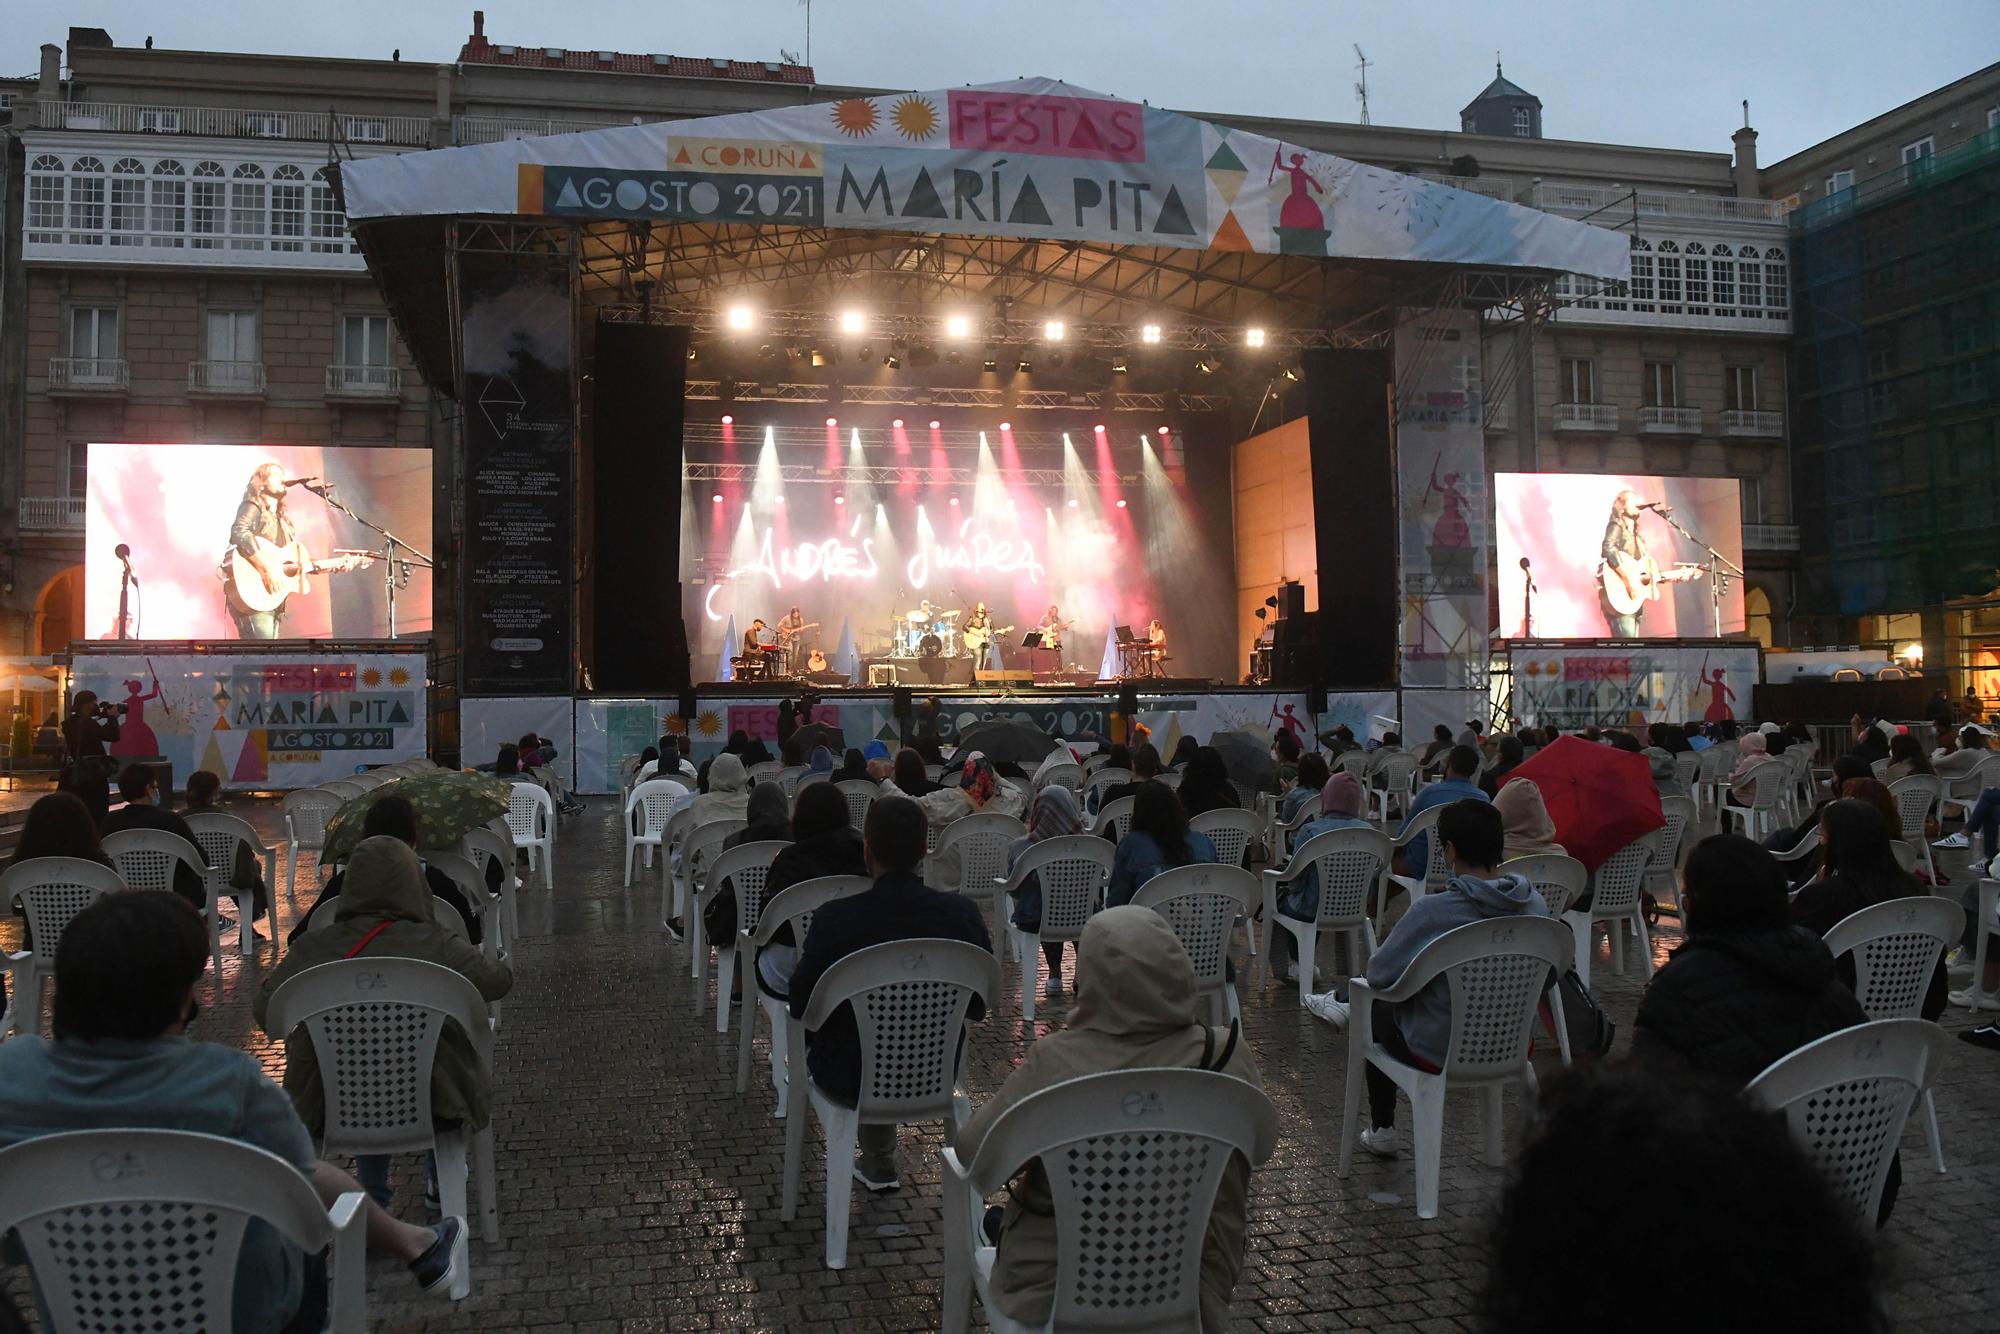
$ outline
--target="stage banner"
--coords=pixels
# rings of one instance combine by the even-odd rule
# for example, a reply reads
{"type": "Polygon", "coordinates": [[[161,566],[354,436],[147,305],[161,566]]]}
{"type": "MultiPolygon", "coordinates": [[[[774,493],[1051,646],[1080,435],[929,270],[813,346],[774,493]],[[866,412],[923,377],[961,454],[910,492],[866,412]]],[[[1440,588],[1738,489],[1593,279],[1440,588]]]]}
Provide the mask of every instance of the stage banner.
{"type": "Polygon", "coordinates": [[[1487,498],[1480,343],[1475,311],[1405,309],[1400,312],[1395,334],[1400,575],[1403,589],[1400,676],[1403,687],[1480,690],[1487,677],[1489,639],[1487,498]]]}
{"type": "MultiPolygon", "coordinates": [[[[572,700],[568,697],[533,696],[517,698],[468,698],[461,700],[459,712],[460,763],[465,768],[492,767],[502,744],[514,743],[531,730],[539,738],[553,742],[559,752],[553,769],[565,789],[574,788],[581,769],[577,756],[578,746],[572,700]]],[[[615,778],[609,787],[583,790],[617,791],[615,778]]]]}
{"type": "Polygon", "coordinates": [[[88,691],[121,708],[119,737],[108,749],[121,762],[158,756],[171,762],[177,782],[198,768],[215,772],[229,789],[303,788],[428,753],[424,654],[350,654],[295,651],[268,654],[164,655],[79,654],[72,669],[72,691],[88,691]]]}
{"type": "Polygon", "coordinates": [[[567,695],[572,687],[574,438],[572,302],[568,269],[531,268],[490,257],[459,255],[457,274],[462,323],[461,415],[465,472],[464,540],[460,568],[463,637],[462,680],[465,695],[567,695]]]}
{"type": "Polygon", "coordinates": [[[384,216],[478,214],[811,228],[870,229],[1263,253],[1526,267],[1620,279],[1629,275],[1629,245],[1615,232],[1244,131],[1046,79],[1022,79],[983,86],[848,97],[835,101],[357,160],[342,165],[348,218],[358,221],[384,216]]]}
{"type": "Polygon", "coordinates": [[[1628,727],[1654,722],[1712,721],[1750,717],[1752,689],[1761,679],[1761,655],[1757,644],[1592,645],[1516,644],[1510,648],[1512,687],[1510,714],[1519,724],[1574,729],[1590,725],[1628,727]]]}

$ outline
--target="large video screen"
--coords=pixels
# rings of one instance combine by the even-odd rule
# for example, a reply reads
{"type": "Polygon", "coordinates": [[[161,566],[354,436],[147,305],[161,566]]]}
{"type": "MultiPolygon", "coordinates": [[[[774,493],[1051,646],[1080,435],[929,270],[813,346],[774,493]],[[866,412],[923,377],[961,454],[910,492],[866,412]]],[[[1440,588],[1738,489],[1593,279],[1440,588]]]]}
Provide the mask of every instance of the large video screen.
{"type": "MultiPolygon", "coordinates": [[[[121,579],[128,559],[136,582],[127,600],[128,635],[134,639],[385,639],[391,633],[382,538],[359,520],[375,523],[426,555],[431,554],[431,457],[428,450],[246,445],[92,443],[88,448],[85,585],[86,637],[118,638],[121,579]]],[[[429,634],[433,615],[431,571],[412,568],[395,589],[395,633],[400,637],[429,634]]]]}
{"type": "Polygon", "coordinates": [[[1500,633],[1507,638],[1613,638],[1708,637],[1738,633],[1745,629],[1743,585],[1728,566],[1742,566],[1740,487],[1736,479],[1631,475],[1502,473],[1495,477],[1500,633]],[[1717,564],[1708,552],[1711,545],[1729,564],[1717,564]]]}

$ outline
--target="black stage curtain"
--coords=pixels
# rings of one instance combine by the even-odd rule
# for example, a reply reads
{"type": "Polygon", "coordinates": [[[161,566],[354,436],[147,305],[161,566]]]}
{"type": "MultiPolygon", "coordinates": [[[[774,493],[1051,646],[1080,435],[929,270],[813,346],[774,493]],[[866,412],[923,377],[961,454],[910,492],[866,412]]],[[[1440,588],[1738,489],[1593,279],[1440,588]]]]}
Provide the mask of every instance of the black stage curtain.
{"type": "Polygon", "coordinates": [[[1383,688],[1394,685],[1400,608],[1397,585],[1395,468],[1391,420],[1392,354],[1386,350],[1321,349],[1304,354],[1319,588],[1316,681],[1334,690],[1383,688]]]}
{"type": "Polygon", "coordinates": [[[596,329],[593,391],[594,516],[591,570],[593,597],[593,682],[598,692],[652,696],[670,695],[690,682],[688,645],[682,614],[680,583],[682,436],[689,329],[681,327],[599,322],[596,329]]]}

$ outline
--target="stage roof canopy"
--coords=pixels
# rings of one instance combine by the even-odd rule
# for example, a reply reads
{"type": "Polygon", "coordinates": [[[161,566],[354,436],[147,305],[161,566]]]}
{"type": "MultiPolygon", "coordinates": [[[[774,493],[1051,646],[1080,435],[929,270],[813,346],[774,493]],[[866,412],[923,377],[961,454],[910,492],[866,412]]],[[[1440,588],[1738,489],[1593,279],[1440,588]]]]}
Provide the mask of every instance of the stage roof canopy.
{"type": "Polygon", "coordinates": [[[1497,304],[1516,281],[1524,288],[1563,272],[1616,281],[1628,276],[1628,240],[1619,233],[1044,78],[874,97],[356,160],[342,166],[346,214],[434,383],[451,383],[442,332],[445,255],[457,219],[556,225],[578,234],[587,298],[629,301],[636,274],[666,305],[712,306],[743,295],[769,305],[824,303],[840,289],[940,300],[949,294],[1091,319],[1122,319],[1144,309],[1221,323],[1317,324],[1382,302],[1432,303],[1452,271],[1492,278],[1475,304],[1497,304]]]}

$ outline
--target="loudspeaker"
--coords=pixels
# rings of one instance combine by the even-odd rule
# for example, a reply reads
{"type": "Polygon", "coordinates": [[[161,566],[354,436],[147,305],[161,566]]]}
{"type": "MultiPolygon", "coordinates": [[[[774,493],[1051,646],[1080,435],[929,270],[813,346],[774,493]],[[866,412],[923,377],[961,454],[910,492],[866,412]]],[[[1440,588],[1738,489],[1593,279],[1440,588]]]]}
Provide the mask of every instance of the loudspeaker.
{"type": "Polygon", "coordinates": [[[1304,354],[1312,493],[1315,518],[1319,590],[1317,614],[1322,626],[1311,655],[1317,668],[1307,675],[1337,690],[1378,688],[1394,685],[1400,606],[1397,584],[1396,505],[1392,413],[1392,354],[1386,349],[1316,349],[1304,354]]]}
{"type": "Polygon", "coordinates": [[[1305,591],[1302,583],[1295,581],[1287,581],[1279,586],[1276,596],[1277,602],[1276,616],[1281,619],[1299,617],[1305,615],[1305,591]]]}
{"type": "Polygon", "coordinates": [[[1135,685],[1128,682],[1121,685],[1118,696],[1118,711],[1129,717],[1135,716],[1138,711],[1138,693],[1135,685]]]}
{"type": "Polygon", "coordinates": [[[1324,715],[1328,710],[1328,691],[1324,684],[1316,681],[1308,689],[1308,705],[1309,713],[1315,716],[1324,715]]]}
{"type": "Polygon", "coordinates": [[[678,713],[680,718],[690,722],[695,719],[698,713],[698,705],[696,692],[691,688],[684,688],[679,692],[678,701],[678,713]]]}
{"type": "Polygon", "coordinates": [[[596,325],[590,445],[593,465],[593,517],[590,558],[593,677],[599,691],[656,697],[690,683],[688,644],[679,600],[683,405],[690,331],[683,327],[602,323],[596,325]]]}
{"type": "Polygon", "coordinates": [[[892,715],[900,721],[906,721],[911,718],[913,711],[913,695],[910,688],[898,685],[894,690],[892,696],[892,715]]]}

